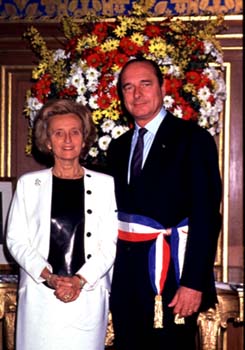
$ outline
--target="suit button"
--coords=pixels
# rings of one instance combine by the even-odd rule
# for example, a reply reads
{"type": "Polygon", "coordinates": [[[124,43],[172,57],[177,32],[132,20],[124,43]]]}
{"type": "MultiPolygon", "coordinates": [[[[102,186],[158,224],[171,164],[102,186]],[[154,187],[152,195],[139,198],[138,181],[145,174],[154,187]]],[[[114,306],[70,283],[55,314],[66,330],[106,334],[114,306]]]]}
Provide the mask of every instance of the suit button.
{"type": "Polygon", "coordinates": [[[91,237],[92,233],[91,235],[91,232],[87,232],[86,236],[89,237],[91,237]]]}
{"type": "Polygon", "coordinates": [[[92,212],[91,208],[90,210],[89,208],[87,211],[88,214],[91,214],[92,212]]]}
{"type": "Polygon", "coordinates": [[[90,254],[89,254],[87,255],[87,259],[89,259],[93,256],[90,254]]]}
{"type": "Polygon", "coordinates": [[[87,192],[86,193],[90,195],[91,193],[92,195],[92,191],[91,190],[87,190],[87,192]]]}

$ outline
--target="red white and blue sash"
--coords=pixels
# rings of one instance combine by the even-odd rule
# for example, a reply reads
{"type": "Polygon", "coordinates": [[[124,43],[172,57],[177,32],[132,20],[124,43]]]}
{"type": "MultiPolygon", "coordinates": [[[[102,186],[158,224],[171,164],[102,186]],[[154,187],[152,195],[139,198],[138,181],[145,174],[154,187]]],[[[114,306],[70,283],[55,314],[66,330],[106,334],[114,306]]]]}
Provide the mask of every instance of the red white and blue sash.
{"type": "MultiPolygon", "coordinates": [[[[176,279],[178,286],[183,268],[184,257],[188,230],[188,219],[185,219],[179,223],[176,227],[166,228],[156,221],[148,217],[140,215],[123,213],[119,211],[118,216],[119,223],[118,238],[122,240],[133,242],[138,242],[154,240],[149,251],[148,261],[149,263],[149,274],[152,286],[156,294],[156,304],[160,304],[161,300],[161,296],[166,279],[171,257],[174,263],[176,279]],[[169,236],[170,245],[166,240],[165,236],[169,236]]],[[[161,322],[158,317],[158,326],[155,327],[161,327],[161,322]]]]}

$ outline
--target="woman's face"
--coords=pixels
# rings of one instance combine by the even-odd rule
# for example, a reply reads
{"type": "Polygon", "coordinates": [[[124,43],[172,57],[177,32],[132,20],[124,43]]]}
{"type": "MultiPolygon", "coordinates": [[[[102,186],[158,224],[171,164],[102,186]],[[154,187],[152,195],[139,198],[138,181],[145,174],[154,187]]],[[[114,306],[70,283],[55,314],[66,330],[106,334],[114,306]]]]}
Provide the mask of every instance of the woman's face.
{"type": "Polygon", "coordinates": [[[50,118],[48,128],[49,139],[47,147],[52,151],[55,161],[59,160],[62,161],[72,161],[80,158],[81,151],[84,146],[82,130],[82,124],[80,119],[77,115],[70,113],[63,115],[56,115],[50,118]]]}

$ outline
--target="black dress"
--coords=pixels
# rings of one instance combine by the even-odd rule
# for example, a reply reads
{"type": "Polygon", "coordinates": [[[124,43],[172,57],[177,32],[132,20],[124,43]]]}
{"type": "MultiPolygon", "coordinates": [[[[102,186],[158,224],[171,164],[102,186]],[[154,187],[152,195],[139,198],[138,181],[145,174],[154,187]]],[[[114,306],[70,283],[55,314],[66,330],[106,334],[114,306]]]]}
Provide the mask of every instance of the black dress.
{"type": "Polygon", "coordinates": [[[52,202],[51,213],[51,223],[50,246],[48,260],[53,269],[54,274],[65,276],[73,276],[85,262],[84,253],[84,182],[83,178],[77,179],[63,179],[53,176],[52,202]]]}

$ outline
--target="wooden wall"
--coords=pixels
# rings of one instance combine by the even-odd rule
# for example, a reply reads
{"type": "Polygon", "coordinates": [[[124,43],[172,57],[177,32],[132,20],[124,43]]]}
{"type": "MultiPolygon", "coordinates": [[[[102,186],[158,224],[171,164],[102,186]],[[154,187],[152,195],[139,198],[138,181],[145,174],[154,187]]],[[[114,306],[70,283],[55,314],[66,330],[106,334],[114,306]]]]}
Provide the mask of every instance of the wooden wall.
{"type": "MultiPolygon", "coordinates": [[[[222,235],[220,241],[220,249],[217,255],[218,279],[237,283],[243,281],[243,95],[242,28],[242,16],[226,16],[227,20],[228,31],[218,37],[224,50],[225,72],[227,87],[227,98],[223,120],[223,129],[217,141],[220,151],[220,163],[223,179],[224,188],[223,213],[224,214],[222,235]]],[[[43,167],[31,157],[26,156],[24,151],[27,138],[27,120],[23,114],[23,109],[26,89],[30,86],[31,70],[36,61],[35,57],[22,37],[30,23],[0,23],[0,94],[1,104],[0,119],[1,123],[0,136],[0,177],[18,178],[22,173],[43,167]]],[[[36,27],[41,32],[50,48],[61,47],[56,38],[61,39],[58,23],[36,23],[36,27]]]]}
{"type": "MultiPolygon", "coordinates": [[[[220,153],[220,164],[223,180],[223,202],[222,206],[223,216],[223,225],[217,257],[217,276],[220,281],[239,283],[244,281],[243,220],[243,77],[243,33],[242,16],[226,16],[226,22],[228,26],[228,31],[218,36],[224,50],[225,72],[227,87],[227,99],[223,119],[223,129],[217,141],[220,153]]],[[[21,37],[30,23],[0,23],[0,102],[1,106],[0,115],[0,178],[6,177],[16,179],[22,174],[28,171],[42,168],[43,167],[32,158],[25,155],[25,147],[27,136],[27,126],[28,122],[23,115],[23,109],[26,89],[30,87],[31,70],[35,62],[35,57],[25,42],[21,37]]],[[[61,39],[57,23],[38,23],[34,25],[40,30],[51,48],[60,47],[57,38],[61,39]]]]}

